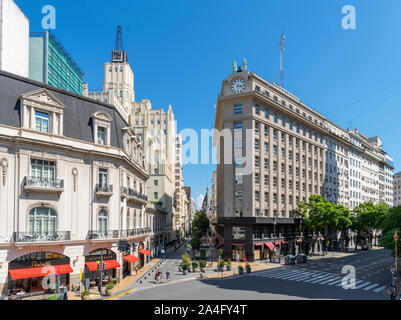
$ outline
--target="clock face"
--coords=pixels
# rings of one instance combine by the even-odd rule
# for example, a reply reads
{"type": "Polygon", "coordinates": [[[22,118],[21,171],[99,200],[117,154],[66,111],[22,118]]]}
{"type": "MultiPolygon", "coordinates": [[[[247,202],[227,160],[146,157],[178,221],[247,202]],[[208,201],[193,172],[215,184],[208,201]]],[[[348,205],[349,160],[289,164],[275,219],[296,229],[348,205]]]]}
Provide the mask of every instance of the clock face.
{"type": "Polygon", "coordinates": [[[239,94],[243,92],[245,88],[246,85],[244,80],[241,79],[237,79],[233,81],[232,86],[232,92],[235,94],[239,94]]]}
{"type": "Polygon", "coordinates": [[[123,59],[122,55],[122,51],[113,51],[113,62],[121,62],[123,61],[122,57],[123,59]]]}

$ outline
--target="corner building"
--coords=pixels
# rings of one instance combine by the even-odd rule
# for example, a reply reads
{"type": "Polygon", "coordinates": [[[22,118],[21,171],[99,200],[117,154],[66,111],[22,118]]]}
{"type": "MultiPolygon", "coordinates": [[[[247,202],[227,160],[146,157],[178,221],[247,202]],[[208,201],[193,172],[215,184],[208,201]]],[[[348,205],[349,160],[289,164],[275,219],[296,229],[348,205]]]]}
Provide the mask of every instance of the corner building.
{"type": "MultiPolygon", "coordinates": [[[[249,261],[270,258],[275,247],[285,254],[298,253],[299,223],[292,212],[301,201],[308,201],[311,195],[320,194],[331,202],[350,207],[349,166],[349,151],[352,147],[349,132],[331,122],[306,105],[298,98],[275,83],[270,83],[255,74],[245,70],[236,72],[223,81],[216,111],[214,144],[217,148],[219,156],[216,175],[217,215],[217,233],[224,238],[224,257],[233,259],[245,257],[249,261]],[[227,139],[223,130],[231,132],[231,139],[227,139]],[[243,169],[251,166],[251,175],[243,169]]],[[[380,161],[385,163],[385,154],[382,150],[380,161]]],[[[381,147],[368,146],[376,150],[381,147]]]]}
{"type": "Polygon", "coordinates": [[[115,107],[12,74],[0,72],[0,292],[1,296],[13,295],[21,289],[28,293],[42,291],[43,266],[53,266],[60,275],[61,283],[71,290],[73,284],[79,284],[81,270],[85,286],[93,285],[99,278],[97,264],[102,254],[107,274],[120,280],[134,271],[136,266],[143,266],[149,262],[150,238],[163,232],[165,228],[165,214],[149,205],[145,193],[145,185],[149,177],[145,169],[143,148],[140,141],[115,107]],[[129,255],[118,251],[118,244],[121,239],[136,244],[136,250],[129,255]]]}

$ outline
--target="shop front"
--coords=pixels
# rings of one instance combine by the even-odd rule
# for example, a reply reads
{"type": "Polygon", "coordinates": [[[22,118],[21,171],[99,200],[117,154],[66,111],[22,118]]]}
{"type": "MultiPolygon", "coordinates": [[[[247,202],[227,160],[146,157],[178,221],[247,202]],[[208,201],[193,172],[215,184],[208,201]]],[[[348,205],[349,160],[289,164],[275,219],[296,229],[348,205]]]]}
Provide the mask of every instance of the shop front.
{"type": "Polygon", "coordinates": [[[88,254],[85,258],[85,290],[94,287],[98,287],[100,283],[101,272],[99,269],[99,264],[103,262],[104,266],[102,280],[102,286],[106,286],[111,280],[117,278],[117,269],[122,266],[118,263],[116,254],[112,251],[107,249],[97,249],[88,254]]]}
{"type": "Polygon", "coordinates": [[[9,263],[8,288],[8,296],[14,296],[18,294],[42,294],[47,293],[62,287],[69,289],[70,279],[69,274],[73,272],[73,270],[70,265],[70,258],[57,253],[49,252],[36,252],[18,258],[9,263]]]}
{"type": "Polygon", "coordinates": [[[254,243],[254,260],[262,260],[263,258],[263,243],[254,243]]]}
{"type": "Polygon", "coordinates": [[[232,243],[232,259],[235,261],[243,261],[245,257],[246,259],[245,248],[245,243],[232,243]]]}
{"type": "Polygon", "coordinates": [[[138,250],[140,262],[140,268],[144,267],[147,262],[148,264],[149,256],[151,255],[151,251],[145,249],[144,242],[140,242],[139,247],[138,245],[138,250]]]}
{"type": "Polygon", "coordinates": [[[134,271],[136,271],[137,265],[140,260],[139,258],[133,255],[129,254],[125,254],[123,258],[123,278],[124,278],[133,274],[134,271]]]}

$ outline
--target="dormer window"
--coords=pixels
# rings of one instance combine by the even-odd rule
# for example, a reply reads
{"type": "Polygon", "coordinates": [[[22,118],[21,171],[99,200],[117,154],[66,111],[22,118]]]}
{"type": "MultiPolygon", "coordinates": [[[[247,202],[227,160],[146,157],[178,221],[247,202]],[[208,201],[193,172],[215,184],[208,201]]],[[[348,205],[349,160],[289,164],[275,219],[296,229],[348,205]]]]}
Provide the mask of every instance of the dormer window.
{"type": "Polygon", "coordinates": [[[110,145],[111,131],[111,123],[112,119],[110,115],[107,113],[103,111],[99,111],[92,115],[93,127],[94,144],[105,145],[110,145]]]}
{"type": "Polygon", "coordinates": [[[63,135],[63,113],[64,105],[46,89],[41,89],[24,94],[20,97],[21,107],[21,124],[22,128],[50,134],[59,135],[63,135]]]}

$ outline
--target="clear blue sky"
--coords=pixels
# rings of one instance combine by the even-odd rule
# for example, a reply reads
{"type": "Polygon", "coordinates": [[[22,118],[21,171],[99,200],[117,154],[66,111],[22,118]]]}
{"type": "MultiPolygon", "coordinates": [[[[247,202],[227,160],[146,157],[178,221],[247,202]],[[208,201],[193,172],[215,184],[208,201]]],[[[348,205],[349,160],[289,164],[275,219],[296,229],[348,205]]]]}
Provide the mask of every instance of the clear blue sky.
{"type": "MultiPolygon", "coordinates": [[[[172,105],[180,130],[186,128],[213,128],[217,95],[220,90],[222,81],[230,73],[233,60],[242,61],[243,57],[247,57],[249,70],[271,81],[279,81],[279,43],[282,30],[286,32],[285,73],[284,86],[303,100],[307,104],[346,129],[351,125],[368,136],[379,135],[383,141],[385,151],[394,158],[397,172],[401,165],[401,23],[401,1],[397,0],[323,0],[145,0],[115,1],[15,0],[30,20],[31,31],[41,31],[42,7],[48,4],[54,5],[57,11],[57,25],[54,33],[85,73],[90,88],[101,88],[103,81],[103,63],[110,60],[110,52],[114,47],[117,24],[123,27],[124,46],[135,74],[135,88],[138,101],[148,97],[156,108],[172,105]],[[341,28],[342,7],[349,4],[356,8],[357,30],[345,30],[341,28]]],[[[197,198],[210,183],[213,166],[184,166],[185,183],[193,188],[193,197],[197,198]]]]}

